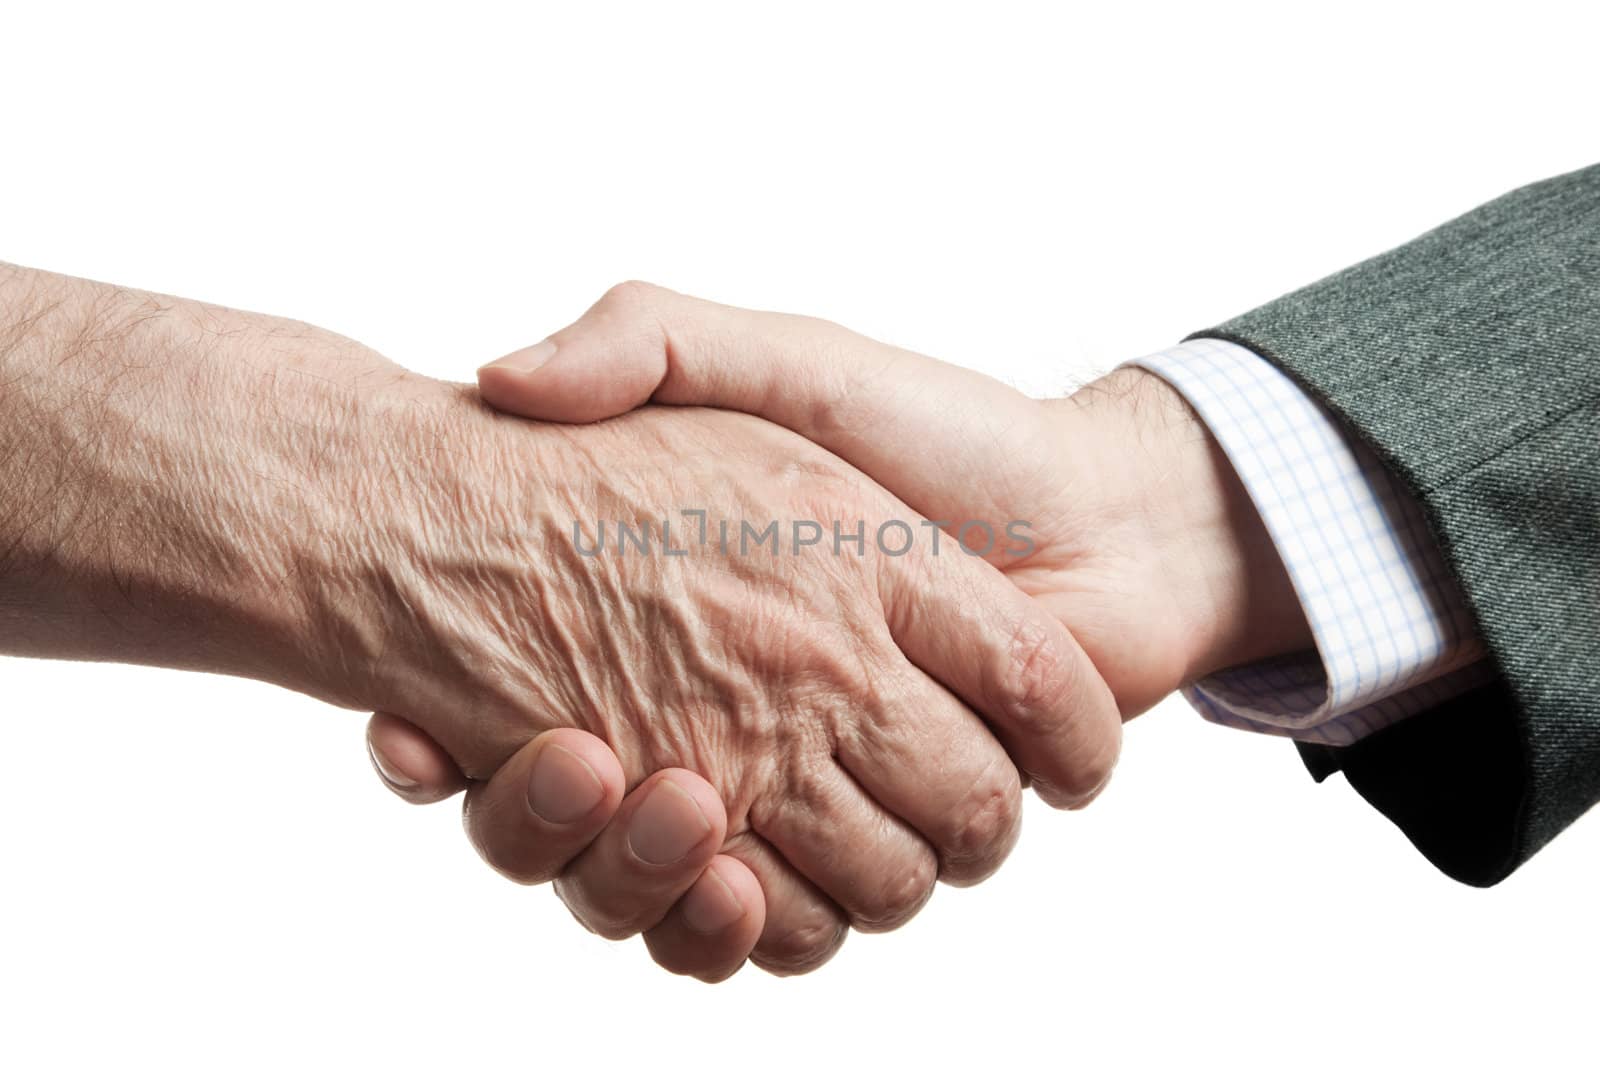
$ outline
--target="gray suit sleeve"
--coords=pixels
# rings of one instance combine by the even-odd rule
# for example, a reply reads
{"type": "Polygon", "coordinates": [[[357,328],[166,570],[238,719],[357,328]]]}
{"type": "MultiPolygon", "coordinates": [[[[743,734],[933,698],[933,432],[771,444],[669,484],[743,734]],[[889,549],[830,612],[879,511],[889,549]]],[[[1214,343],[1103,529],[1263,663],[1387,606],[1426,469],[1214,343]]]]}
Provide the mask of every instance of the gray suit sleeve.
{"type": "Polygon", "coordinates": [[[1461,880],[1486,886],[1503,878],[1600,799],[1600,671],[1591,657],[1600,641],[1600,170],[1599,165],[1519,189],[1400,247],[1197,335],[1236,341],[1274,362],[1347,423],[1414,492],[1469,603],[1503,680],[1341,750],[1302,745],[1302,754],[1318,778],[1340,770],[1438,865],[1461,880]]]}

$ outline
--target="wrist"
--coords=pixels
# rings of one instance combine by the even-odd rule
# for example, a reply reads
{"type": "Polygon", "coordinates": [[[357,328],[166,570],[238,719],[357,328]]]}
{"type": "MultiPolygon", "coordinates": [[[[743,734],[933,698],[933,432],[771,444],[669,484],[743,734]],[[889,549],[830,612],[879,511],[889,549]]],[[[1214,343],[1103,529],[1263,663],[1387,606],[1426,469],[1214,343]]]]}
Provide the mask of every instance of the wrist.
{"type": "Polygon", "coordinates": [[[242,599],[231,620],[247,645],[263,651],[243,673],[343,706],[367,709],[393,706],[417,667],[410,642],[417,614],[427,619],[433,608],[422,573],[429,546],[452,520],[446,512],[469,492],[469,479],[485,472],[458,430],[465,412],[481,406],[461,387],[407,372],[361,345],[312,329],[286,352],[273,345],[248,344],[257,386],[271,396],[270,418],[250,425],[251,480],[265,480],[257,548],[258,596],[242,599]],[[286,353],[294,374],[283,373],[286,353]]]}
{"type": "Polygon", "coordinates": [[[1112,440],[1105,451],[1127,459],[1110,480],[1122,514],[1135,517],[1152,565],[1144,572],[1164,589],[1173,619],[1171,659],[1183,685],[1225,668],[1311,648],[1312,638],[1290,578],[1254,503],[1220,445],[1181,393],[1157,375],[1138,368],[1121,368],[1072,399],[1088,409],[1112,440]]]}
{"type": "Polygon", "coordinates": [[[486,408],[471,387],[415,378],[363,398],[359,442],[352,441],[337,485],[339,538],[298,569],[298,587],[305,614],[297,628],[303,645],[298,678],[272,679],[340,705],[388,711],[426,730],[470,777],[486,777],[539,729],[576,725],[593,728],[602,722],[574,722],[554,714],[554,707],[584,702],[559,698],[544,685],[571,666],[561,661],[583,640],[585,601],[568,582],[573,571],[593,574],[562,551],[571,535],[553,516],[581,514],[573,495],[592,488],[598,456],[568,449],[569,430],[502,418],[486,408]]]}

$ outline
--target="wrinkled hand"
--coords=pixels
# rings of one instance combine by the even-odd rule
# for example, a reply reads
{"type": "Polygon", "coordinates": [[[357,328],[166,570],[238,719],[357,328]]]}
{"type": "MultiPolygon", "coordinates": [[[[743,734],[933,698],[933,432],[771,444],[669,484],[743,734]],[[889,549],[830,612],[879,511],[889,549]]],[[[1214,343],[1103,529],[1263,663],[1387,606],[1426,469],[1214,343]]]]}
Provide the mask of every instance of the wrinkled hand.
{"type": "MultiPolygon", "coordinates": [[[[800,433],[853,464],[921,512],[966,529],[965,541],[1069,626],[1112,689],[1124,717],[1134,716],[1183,684],[1219,668],[1308,646],[1310,637],[1270,540],[1217,445],[1174,391],[1142,370],[1119,371],[1066,400],[1035,401],[985,376],[875,342],[820,320],[731,309],[632,282],[614,290],[572,327],[480,371],[482,396],[500,409],[540,419],[581,422],[603,419],[645,403],[710,405],[753,413],[800,433]],[[1007,523],[1027,519],[1031,553],[1012,555],[1007,523]]],[[[437,760],[424,771],[435,782],[449,782],[450,770],[437,760]]],[[[716,947],[702,944],[702,956],[680,947],[680,958],[716,959],[716,947]]],[[[417,753],[427,752],[426,739],[412,739],[417,753]]]]}
{"type": "Polygon", "coordinates": [[[865,338],[824,320],[726,307],[637,282],[613,289],[577,323],[540,344],[489,365],[479,373],[483,399],[501,410],[541,420],[590,423],[646,404],[710,406],[751,413],[801,434],[845,460],[924,515],[949,522],[982,556],[1069,627],[1115,693],[1124,717],[1137,715],[1188,681],[1225,666],[1305,647],[1309,635],[1271,541],[1220,448],[1177,392],[1142,369],[1122,369],[1063,400],[1035,400],[989,377],[865,338]],[[1025,553],[1004,533],[1008,521],[1027,520],[1025,553]]]}
{"type": "MultiPolygon", "coordinates": [[[[833,526],[920,528],[921,517],[847,464],[793,433],[742,413],[651,409],[586,427],[543,425],[494,413],[473,390],[417,377],[358,344],[302,323],[0,265],[0,310],[7,325],[0,511],[0,647],[9,653],[147,664],[260,678],[349,707],[380,710],[473,780],[468,827],[491,862],[516,878],[563,876],[563,895],[596,930],[614,935],[667,925],[652,947],[671,953],[671,924],[720,932],[716,950],[795,970],[825,957],[847,926],[892,927],[920,906],[938,875],[956,883],[981,878],[1004,857],[1016,834],[1021,780],[998,736],[1049,800],[1072,804],[1097,790],[1115,758],[1121,729],[1110,695],[1064,627],[990,568],[954,550],[900,555],[819,546],[833,526]],[[665,528],[688,508],[739,526],[737,551],[678,535],[669,554],[665,528]],[[645,534],[633,551],[583,552],[575,531],[603,523],[645,534]],[[554,862],[547,841],[567,844],[592,836],[574,862],[554,862]],[[751,549],[742,544],[747,522],[763,531],[751,549]]],[[[392,773],[404,775],[408,749],[381,753],[392,773]]]]}
{"type": "Polygon", "coordinates": [[[714,917],[735,916],[734,949],[776,970],[802,970],[832,953],[848,925],[879,930],[900,924],[922,904],[937,878],[960,884],[986,877],[1010,849],[1018,829],[1020,769],[1050,802],[1079,804],[1099,790],[1116,758],[1121,727],[1112,698],[1064,626],[989,567],[948,543],[937,553],[919,515],[839,459],[784,429],[740,413],[651,409],[587,428],[541,426],[493,415],[469,393],[424,391],[397,409],[364,500],[363,528],[382,601],[350,610],[331,604],[338,649],[366,649],[344,684],[345,702],[384,710],[373,731],[379,768],[419,800],[442,791],[415,763],[430,736],[475,785],[468,798],[469,831],[493,866],[531,882],[562,874],[563,899],[596,931],[619,937],[671,920],[651,946],[671,957],[672,922],[702,930],[714,917]],[[926,537],[905,555],[791,544],[793,521],[873,530],[892,520],[926,537]],[[783,544],[722,553],[676,525],[684,508],[759,527],[777,519],[783,544]],[[573,543],[575,519],[590,549],[599,523],[653,524],[656,551],[585,554],[573,543]],[[670,519],[682,558],[662,555],[661,519],[670,519]],[[667,914],[692,884],[709,895],[667,914]],[[719,847],[755,877],[724,859],[704,871],[719,847]],[[750,913],[755,881],[767,915],[750,913]],[[610,764],[592,740],[603,739],[619,760],[610,764]]]}

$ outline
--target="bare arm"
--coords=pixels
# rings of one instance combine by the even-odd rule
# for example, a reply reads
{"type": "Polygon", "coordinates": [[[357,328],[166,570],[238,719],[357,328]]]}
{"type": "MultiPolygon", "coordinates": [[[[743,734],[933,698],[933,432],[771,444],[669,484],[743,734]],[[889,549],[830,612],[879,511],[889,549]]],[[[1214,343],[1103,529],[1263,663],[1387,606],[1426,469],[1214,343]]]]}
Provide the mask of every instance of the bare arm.
{"type": "MultiPolygon", "coordinates": [[[[836,947],[847,923],[882,930],[910,918],[939,878],[963,884],[984,877],[1004,858],[1017,833],[1023,775],[1054,804],[1084,803],[1107,780],[1121,741],[1113,695],[1064,625],[985,562],[953,550],[899,554],[811,551],[724,553],[705,543],[685,556],[582,554],[572,542],[573,524],[656,522],[690,507],[735,523],[922,529],[922,518],[854,468],[793,433],[740,413],[654,409],[586,428],[541,425],[492,413],[471,389],[414,376],[360,345],[301,324],[7,266],[0,288],[0,653],[129,661],[249,676],[395,717],[427,733],[471,779],[485,779],[533,739],[588,730],[615,749],[621,772],[597,777],[603,797],[571,831],[580,839],[662,796],[699,806],[698,837],[662,832],[669,819],[644,818],[645,838],[613,853],[624,871],[648,861],[662,894],[623,914],[590,912],[609,933],[650,928],[723,845],[757,877],[770,907],[765,928],[738,927],[775,970],[815,965],[836,947]],[[711,783],[696,801],[689,775],[676,791],[645,787],[683,767],[711,783]]],[[[525,790],[499,796],[490,783],[471,810],[480,842],[511,840],[532,816],[525,790]]],[[[490,862],[519,878],[551,878],[548,865],[486,848],[490,862]]]]}
{"type": "Polygon", "coordinates": [[[368,450],[362,437],[374,393],[357,388],[362,373],[370,376],[370,353],[343,339],[297,323],[0,264],[0,653],[123,661],[254,676],[335,696],[311,674],[286,675],[283,664],[311,662],[303,655],[315,603],[348,556],[354,526],[352,461],[368,450]]]}

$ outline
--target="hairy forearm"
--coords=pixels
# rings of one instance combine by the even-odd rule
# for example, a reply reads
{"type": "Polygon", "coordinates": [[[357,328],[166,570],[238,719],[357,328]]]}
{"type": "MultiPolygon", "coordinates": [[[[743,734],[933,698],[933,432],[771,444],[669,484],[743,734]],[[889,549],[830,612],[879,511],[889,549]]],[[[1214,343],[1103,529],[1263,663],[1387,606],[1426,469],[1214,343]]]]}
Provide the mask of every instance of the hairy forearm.
{"type": "Polygon", "coordinates": [[[355,434],[357,392],[337,379],[339,339],[299,324],[10,266],[0,266],[0,653],[124,661],[252,675],[309,687],[303,680],[274,678],[307,635],[309,574],[328,571],[322,558],[348,528],[347,456],[339,436],[355,434]]]}

